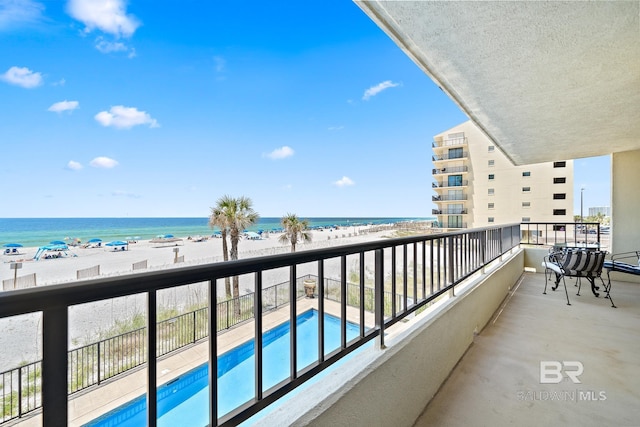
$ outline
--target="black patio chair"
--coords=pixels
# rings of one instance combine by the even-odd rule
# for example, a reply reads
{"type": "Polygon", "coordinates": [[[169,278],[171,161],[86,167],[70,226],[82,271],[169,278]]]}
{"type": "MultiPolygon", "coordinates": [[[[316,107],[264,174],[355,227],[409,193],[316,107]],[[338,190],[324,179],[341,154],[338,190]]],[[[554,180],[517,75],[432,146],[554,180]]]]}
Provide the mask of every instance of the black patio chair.
{"type": "Polygon", "coordinates": [[[592,250],[568,249],[561,252],[552,252],[545,258],[542,264],[545,268],[545,286],[543,294],[546,294],[547,284],[551,277],[555,276],[555,282],[551,289],[555,291],[562,279],[567,300],[567,304],[571,306],[566,286],[565,277],[573,277],[578,278],[578,296],[581,288],[580,278],[585,278],[589,281],[594,296],[599,297],[599,287],[595,285],[595,280],[599,278],[606,290],[606,286],[601,276],[606,251],[592,250]]]}

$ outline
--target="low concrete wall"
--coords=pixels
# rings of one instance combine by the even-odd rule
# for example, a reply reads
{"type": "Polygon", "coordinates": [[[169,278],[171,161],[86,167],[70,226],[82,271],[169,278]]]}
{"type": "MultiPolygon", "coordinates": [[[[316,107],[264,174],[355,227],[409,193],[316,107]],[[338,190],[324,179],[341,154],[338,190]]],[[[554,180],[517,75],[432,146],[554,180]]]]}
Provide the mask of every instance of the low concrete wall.
{"type": "Polygon", "coordinates": [[[474,284],[454,298],[447,300],[439,307],[415,319],[416,325],[387,342],[388,349],[364,351],[302,393],[298,394],[260,421],[256,425],[303,425],[316,426],[339,425],[362,426],[412,426],[427,404],[436,393],[473,341],[475,333],[479,332],[490,320],[512,287],[523,273],[525,255],[523,250],[514,250],[514,254],[498,267],[478,278],[474,284]]]}

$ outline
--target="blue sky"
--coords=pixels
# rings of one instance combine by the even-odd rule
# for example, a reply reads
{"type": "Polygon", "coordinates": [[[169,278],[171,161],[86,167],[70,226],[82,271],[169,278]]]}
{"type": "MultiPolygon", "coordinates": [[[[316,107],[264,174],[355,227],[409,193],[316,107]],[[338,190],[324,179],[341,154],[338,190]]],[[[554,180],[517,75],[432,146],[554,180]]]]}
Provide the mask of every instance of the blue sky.
{"type": "MultiPolygon", "coordinates": [[[[454,104],[352,1],[294,2],[118,1],[73,0],[66,1],[0,0],[0,172],[4,178],[1,217],[90,217],[205,216],[221,195],[249,196],[262,216],[281,216],[288,212],[304,216],[431,216],[431,137],[467,119],[454,104]]],[[[580,187],[585,186],[585,207],[609,205],[608,157],[575,161],[576,208],[578,213],[580,187]]]]}

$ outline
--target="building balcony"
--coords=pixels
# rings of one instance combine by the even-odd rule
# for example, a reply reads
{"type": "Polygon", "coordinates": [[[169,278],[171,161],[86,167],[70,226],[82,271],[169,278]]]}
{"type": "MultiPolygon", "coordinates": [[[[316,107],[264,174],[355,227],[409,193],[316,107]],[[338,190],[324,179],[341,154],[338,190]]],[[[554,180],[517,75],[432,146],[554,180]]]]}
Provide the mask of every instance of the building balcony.
{"type": "MultiPolygon", "coordinates": [[[[359,324],[359,334],[348,342],[344,336],[336,349],[320,349],[317,362],[307,366],[296,366],[296,340],[292,341],[286,363],[290,365],[290,376],[271,390],[261,390],[262,369],[260,352],[255,358],[255,397],[236,411],[220,416],[212,404],[210,425],[237,425],[309,379],[315,382],[266,415],[257,425],[307,424],[340,425],[351,419],[362,425],[439,425],[454,422],[459,425],[501,425],[506,420],[521,426],[560,419],[575,425],[623,425],[640,419],[640,396],[632,392],[640,367],[634,356],[640,349],[640,333],[635,326],[640,296],[636,285],[614,281],[612,290],[618,309],[612,309],[607,299],[594,297],[585,289],[581,297],[571,295],[572,305],[568,307],[560,290],[541,295],[546,279],[539,266],[549,247],[522,245],[520,224],[450,233],[403,238],[281,255],[100,279],[0,293],[0,318],[42,310],[43,359],[40,372],[42,383],[22,393],[41,393],[41,407],[24,412],[10,423],[21,425],[77,425],[79,411],[97,410],[94,397],[81,404],[81,398],[110,389],[117,400],[127,388],[119,383],[129,376],[112,379],[77,396],[67,398],[69,370],[66,341],[69,322],[67,311],[72,305],[136,294],[146,295],[148,317],[156,319],[156,293],[189,283],[221,280],[232,275],[253,276],[257,287],[280,268],[292,285],[309,267],[320,285],[335,271],[341,272],[333,289],[318,285],[314,298],[305,298],[305,291],[294,285],[283,290],[278,316],[285,321],[312,307],[321,313],[335,311],[343,328],[347,319],[359,324]],[[582,363],[581,383],[540,384],[540,362],[557,360],[582,363]],[[321,378],[317,374],[361,347],[358,357],[345,360],[338,370],[321,378]],[[549,393],[559,393],[567,403],[547,398],[549,393]],[[581,402],[577,405],[569,400],[573,392],[581,402]],[[370,271],[374,282],[368,285],[365,272],[370,271]],[[357,279],[347,267],[354,265],[357,279]],[[374,347],[364,348],[365,343],[375,343],[374,347]]],[[[273,296],[255,294],[252,315],[230,332],[246,331],[253,341],[266,328],[273,296]]],[[[164,361],[135,371],[135,386],[154,391],[165,373],[164,361]]],[[[197,353],[215,369],[218,361],[207,354],[219,354],[227,337],[213,334],[217,339],[200,341],[197,353]]],[[[151,361],[158,347],[157,333],[147,333],[142,350],[151,361]]],[[[156,426],[156,393],[148,392],[149,411],[148,425],[156,426]]],[[[221,321],[218,316],[205,316],[209,331],[217,331],[221,321]]],[[[209,377],[209,402],[217,402],[216,380],[209,377]]],[[[216,286],[210,286],[210,300],[216,301],[216,286]]],[[[149,332],[160,332],[153,321],[148,323],[149,332]]],[[[4,393],[14,386],[5,384],[4,393]]]]}
{"type": "Polygon", "coordinates": [[[461,195],[436,195],[432,196],[432,201],[437,202],[451,202],[464,201],[468,199],[468,196],[465,194],[461,195]]]}
{"type": "Polygon", "coordinates": [[[432,146],[432,148],[441,148],[445,147],[449,148],[454,147],[459,147],[466,146],[468,142],[466,137],[461,138],[447,139],[437,141],[433,141],[432,146]]]}
{"type": "Polygon", "coordinates": [[[462,181],[452,182],[432,182],[432,188],[439,189],[439,188],[460,187],[464,187],[468,186],[468,180],[460,180],[462,181]]]}
{"type": "Polygon", "coordinates": [[[455,230],[460,229],[466,229],[467,227],[467,223],[465,222],[459,222],[449,223],[445,221],[446,222],[439,222],[437,226],[438,228],[445,229],[455,230]]]}
{"type": "Polygon", "coordinates": [[[436,155],[434,154],[432,157],[432,161],[435,162],[439,162],[453,160],[462,160],[468,158],[468,152],[465,151],[460,154],[454,154],[444,153],[436,155]]]}
{"type": "Polygon", "coordinates": [[[454,174],[467,173],[468,171],[468,166],[456,166],[454,167],[448,167],[436,168],[432,169],[432,175],[454,174]]]}
{"type": "Polygon", "coordinates": [[[432,209],[432,214],[435,215],[463,215],[468,213],[468,211],[465,207],[461,209],[432,209]]]}

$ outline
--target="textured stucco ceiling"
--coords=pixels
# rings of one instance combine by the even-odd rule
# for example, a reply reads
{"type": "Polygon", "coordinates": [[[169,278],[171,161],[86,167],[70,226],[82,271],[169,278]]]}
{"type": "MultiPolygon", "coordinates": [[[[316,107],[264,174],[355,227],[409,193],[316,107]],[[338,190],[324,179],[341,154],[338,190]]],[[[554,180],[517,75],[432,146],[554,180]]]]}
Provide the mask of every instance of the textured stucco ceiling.
{"type": "Polygon", "coordinates": [[[502,150],[516,165],[594,156],[640,149],[640,1],[549,2],[545,1],[356,1],[357,4],[419,65],[502,150]]]}

